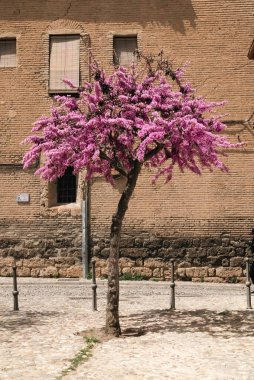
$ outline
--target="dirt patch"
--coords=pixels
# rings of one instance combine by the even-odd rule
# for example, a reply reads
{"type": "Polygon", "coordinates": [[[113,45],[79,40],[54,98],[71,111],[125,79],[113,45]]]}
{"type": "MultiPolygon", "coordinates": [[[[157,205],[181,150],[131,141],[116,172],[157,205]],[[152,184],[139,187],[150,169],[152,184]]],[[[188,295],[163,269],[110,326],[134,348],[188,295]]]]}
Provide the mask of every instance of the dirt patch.
{"type": "Polygon", "coordinates": [[[91,338],[95,339],[100,343],[108,341],[116,337],[109,335],[106,334],[104,328],[93,328],[78,332],[75,334],[86,338],[91,338]]]}

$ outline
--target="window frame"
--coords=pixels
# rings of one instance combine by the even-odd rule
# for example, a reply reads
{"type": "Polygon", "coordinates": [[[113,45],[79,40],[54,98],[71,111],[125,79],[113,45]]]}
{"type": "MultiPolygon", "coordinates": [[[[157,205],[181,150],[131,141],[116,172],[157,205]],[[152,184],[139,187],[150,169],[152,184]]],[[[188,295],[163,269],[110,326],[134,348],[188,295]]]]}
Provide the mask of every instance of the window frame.
{"type": "MultiPolygon", "coordinates": [[[[134,34],[114,34],[113,37],[113,64],[116,66],[127,66],[127,67],[131,65],[132,64],[121,64],[118,57],[117,58],[115,47],[115,42],[118,38],[118,40],[131,39],[135,39],[136,45],[136,49],[138,49],[139,43],[138,38],[138,34],[136,33],[132,33],[134,34]],[[117,61],[118,59],[118,63],[117,61]]],[[[135,58],[133,61],[135,62],[135,58]]]]}
{"type": "MultiPolygon", "coordinates": [[[[63,176],[57,179],[56,184],[56,204],[59,205],[63,205],[75,203],[77,202],[77,198],[78,180],[78,176],[74,174],[73,173],[73,167],[69,166],[66,170],[63,176]],[[74,189],[75,193],[75,200],[70,200],[62,201],[58,200],[62,197],[63,199],[64,197],[68,198],[68,196],[72,197],[72,193],[71,195],[67,194],[70,190],[68,189],[68,185],[72,185],[70,186],[74,185],[72,184],[75,183],[74,189]],[[65,178],[63,177],[67,178],[65,180],[67,183],[67,179],[70,178],[71,184],[70,183],[70,181],[66,188],[66,183],[65,186],[66,194],[59,194],[59,192],[64,189],[60,189],[62,188],[60,187],[64,185],[59,182],[65,178]],[[73,181],[72,183],[72,179],[76,179],[73,181]],[[71,174],[70,172],[71,170],[71,174]]],[[[71,191],[73,191],[72,187],[71,189],[71,191]]]]}
{"type": "Polygon", "coordinates": [[[15,44],[15,65],[7,66],[1,66],[1,63],[0,65],[0,69],[13,69],[17,68],[18,64],[17,49],[17,37],[15,36],[0,36],[0,46],[2,41],[2,43],[7,42],[14,42],[15,44]]]}
{"type": "Polygon", "coordinates": [[[79,95],[78,89],[79,89],[81,77],[81,64],[80,59],[81,51],[81,34],[76,32],[70,33],[66,33],[62,32],[64,33],[51,33],[49,34],[48,47],[49,48],[48,55],[48,94],[51,95],[69,95],[76,97],[80,96],[79,95]],[[54,89],[50,88],[51,69],[50,65],[51,61],[51,39],[55,37],[55,38],[72,37],[78,37],[79,41],[78,58],[78,86],[75,88],[58,89],[54,89]]]}

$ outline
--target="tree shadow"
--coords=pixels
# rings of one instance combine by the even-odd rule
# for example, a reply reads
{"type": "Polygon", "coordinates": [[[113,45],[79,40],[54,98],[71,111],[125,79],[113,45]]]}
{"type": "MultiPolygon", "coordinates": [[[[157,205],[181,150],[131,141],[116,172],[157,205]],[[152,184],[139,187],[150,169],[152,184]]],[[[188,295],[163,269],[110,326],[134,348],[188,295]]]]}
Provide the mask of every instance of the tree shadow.
{"type": "Polygon", "coordinates": [[[170,25],[176,31],[185,34],[185,21],[189,22],[192,27],[195,28],[197,16],[192,4],[192,0],[143,0],[142,2],[134,0],[124,1],[108,2],[104,0],[94,0],[91,8],[87,6],[87,2],[78,0],[66,0],[61,6],[54,0],[29,0],[19,5],[17,1],[13,6],[6,7],[5,0],[0,5],[0,11],[2,19],[20,21],[29,21],[42,20],[55,21],[61,19],[71,20],[82,23],[109,23],[121,22],[130,24],[135,23],[144,26],[147,24],[162,25],[170,25]]]}
{"type": "Polygon", "coordinates": [[[151,310],[140,313],[123,316],[121,318],[122,331],[123,335],[144,335],[148,333],[175,332],[179,333],[198,332],[204,332],[213,336],[219,336],[224,338],[228,338],[234,336],[254,336],[254,322],[253,313],[250,311],[228,311],[218,312],[205,309],[201,309],[199,310],[190,311],[172,310],[151,310]]]}
{"type": "Polygon", "coordinates": [[[19,332],[23,329],[28,329],[36,325],[44,325],[50,322],[51,317],[56,317],[61,313],[57,312],[2,312],[0,315],[0,333],[3,332],[10,331],[15,334],[19,332]]]}

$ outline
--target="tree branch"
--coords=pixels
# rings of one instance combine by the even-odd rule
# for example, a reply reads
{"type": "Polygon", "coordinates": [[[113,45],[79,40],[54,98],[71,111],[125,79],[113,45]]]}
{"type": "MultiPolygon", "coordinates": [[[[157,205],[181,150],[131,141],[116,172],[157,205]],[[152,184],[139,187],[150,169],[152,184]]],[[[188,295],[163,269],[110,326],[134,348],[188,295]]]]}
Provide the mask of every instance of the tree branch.
{"type": "Polygon", "coordinates": [[[145,161],[146,161],[150,159],[154,156],[161,150],[163,149],[164,145],[165,144],[158,143],[156,147],[146,154],[145,153],[144,160],[145,161]]]}
{"type": "Polygon", "coordinates": [[[119,164],[115,161],[109,158],[105,153],[101,151],[100,154],[100,158],[105,160],[109,162],[113,168],[119,172],[119,174],[124,175],[122,176],[127,177],[127,174],[121,166],[119,166],[119,164]]]}
{"type": "Polygon", "coordinates": [[[237,124],[248,125],[254,127],[254,122],[251,121],[254,115],[254,112],[253,112],[248,119],[243,119],[233,120],[235,119],[229,120],[223,120],[222,122],[227,125],[233,125],[237,124]]]}

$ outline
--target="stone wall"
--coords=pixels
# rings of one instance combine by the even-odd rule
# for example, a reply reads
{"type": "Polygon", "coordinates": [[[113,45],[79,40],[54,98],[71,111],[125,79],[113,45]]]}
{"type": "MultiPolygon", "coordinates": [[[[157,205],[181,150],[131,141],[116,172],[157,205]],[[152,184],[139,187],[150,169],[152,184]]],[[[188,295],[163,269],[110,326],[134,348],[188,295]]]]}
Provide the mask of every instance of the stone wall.
{"type": "MultiPolygon", "coordinates": [[[[166,280],[170,278],[171,259],[175,259],[176,275],[179,280],[219,282],[241,282],[245,281],[245,257],[251,256],[250,243],[249,239],[239,239],[224,235],[217,238],[205,237],[190,239],[192,238],[177,238],[153,237],[145,238],[141,236],[134,238],[125,235],[121,244],[119,265],[120,273],[124,278],[127,274],[134,278],[138,276],[144,279],[157,279],[166,280]]],[[[107,258],[109,253],[108,240],[103,240],[94,240],[93,252],[96,256],[97,276],[107,276],[107,258]]]]}
{"type": "Polygon", "coordinates": [[[0,237],[0,276],[9,276],[12,272],[12,266],[15,262],[17,266],[17,274],[21,276],[46,277],[79,277],[82,275],[81,264],[81,222],[80,218],[70,219],[65,216],[64,218],[56,217],[42,221],[39,217],[37,220],[27,220],[20,222],[9,220],[5,225],[5,237],[0,237]],[[36,236],[33,232],[36,231],[36,236]]]}
{"type": "MultiPolygon", "coordinates": [[[[123,279],[166,280],[170,279],[171,258],[175,260],[176,278],[180,280],[189,281],[230,282],[245,282],[245,256],[251,256],[250,243],[247,239],[238,239],[225,235],[218,238],[205,237],[201,238],[177,238],[179,239],[152,236],[148,238],[140,236],[134,238],[124,234],[120,251],[119,272],[123,279]]],[[[13,266],[15,261],[17,268],[17,274],[21,276],[44,277],[82,277],[81,253],[80,248],[81,241],[80,236],[75,239],[57,238],[53,240],[35,240],[0,239],[0,276],[11,276],[13,266]]],[[[93,239],[92,253],[96,260],[96,274],[98,278],[107,278],[107,260],[109,253],[109,241],[105,239],[93,239]]]]}

